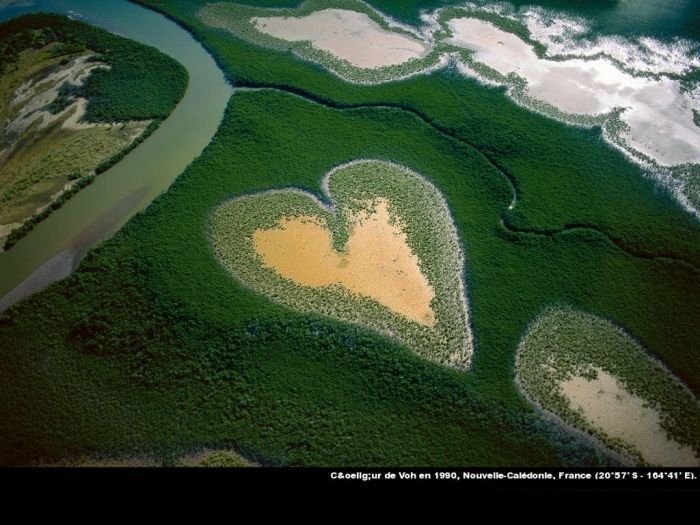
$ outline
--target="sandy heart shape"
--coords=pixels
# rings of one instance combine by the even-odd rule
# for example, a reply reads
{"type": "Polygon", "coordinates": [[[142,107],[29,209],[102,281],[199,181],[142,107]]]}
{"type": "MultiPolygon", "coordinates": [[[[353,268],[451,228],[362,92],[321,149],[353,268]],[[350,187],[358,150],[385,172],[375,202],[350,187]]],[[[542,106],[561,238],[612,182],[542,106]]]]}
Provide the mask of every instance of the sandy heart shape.
{"type": "Polygon", "coordinates": [[[211,236],[216,253],[225,267],[245,285],[277,302],[299,311],[324,315],[368,327],[398,340],[432,362],[463,369],[468,368],[473,349],[464,281],[464,258],[456,229],[446,202],[436,187],[416,173],[400,165],[376,160],[359,160],[334,168],[322,178],[322,187],[329,204],[308,193],[296,189],[274,190],[235,198],[220,205],[211,216],[211,236]]]}

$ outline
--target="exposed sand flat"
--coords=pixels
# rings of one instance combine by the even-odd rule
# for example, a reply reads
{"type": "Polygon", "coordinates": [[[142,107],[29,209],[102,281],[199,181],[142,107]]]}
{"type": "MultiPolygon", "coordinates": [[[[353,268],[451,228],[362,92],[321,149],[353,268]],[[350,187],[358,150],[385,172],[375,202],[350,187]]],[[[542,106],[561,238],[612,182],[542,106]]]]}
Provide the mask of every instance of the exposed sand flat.
{"type": "Polygon", "coordinates": [[[60,252],[40,266],[29,277],[8,293],[0,298],[0,313],[21,300],[45,288],[50,284],[68,277],[73,269],[75,254],[71,248],[60,252]]]}
{"type": "MultiPolygon", "coordinates": [[[[9,109],[14,115],[4,128],[4,135],[8,137],[19,136],[33,125],[37,125],[37,130],[42,130],[61,119],[71,111],[78,113],[77,119],[83,117],[86,100],[79,99],[62,111],[54,114],[45,108],[55,101],[59,94],[59,89],[65,84],[76,86],[81,86],[94,70],[108,68],[106,64],[88,61],[95,55],[87,54],[73,59],[70,63],[62,67],[38,81],[30,80],[18,87],[12,100],[9,104],[9,109]]],[[[82,126],[87,128],[87,123],[82,126]]]]}
{"type": "Polygon", "coordinates": [[[387,200],[377,200],[372,213],[362,212],[353,217],[345,253],[339,253],[333,249],[331,232],[321,220],[310,217],[283,218],[278,227],[272,229],[256,230],[253,236],[256,251],[262,258],[265,265],[274,269],[282,276],[304,286],[319,287],[340,284],[352,293],[371,298],[395,312],[417,323],[427,326],[435,325],[435,316],[431,307],[434,291],[420,270],[418,259],[408,245],[406,235],[397,224],[392,224],[387,200]]]}
{"type": "Polygon", "coordinates": [[[336,166],[323,175],[320,185],[324,198],[297,188],[272,189],[255,194],[236,196],[212,211],[210,232],[214,253],[237,282],[276,303],[304,314],[319,315],[373,330],[402,344],[430,362],[460,370],[468,370],[474,349],[464,272],[465,256],[449,206],[437,187],[419,174],[404,166],[383,160],[359,158],[336,166]]]}
{"type": "Polygon", "coordinates": [[[680,444],[669,438],[661,426],[659,413],[646,405],[644,400],[629,393],[615,377],[600,369],[596,369],[598,378],[593,380],[578,376],[572,377],[560,384],[561,390],[574,409],[581,412],[589,423],[611,437],[619,439],[635,447],[648,464],[672,467],[681,467],[700,466],[700,461],[691,448],[680,444]]]}
{"type": "Polygon", "coordinates": [[[617,108],[625,108],[620,117],[630,130],[623,137],[628,146],[667,166],[689,163],[700,163],[700,128],[694,124],[692,109],[700,109],[700,101],[693,99],[692,95],[680,93],[680,82],[666,78],[656,79],[635,77],[618,69],[610,60],[599,58],[587,60],[577,58],[560,61],[540,59],[529,44],[514,35],[481,20],[470,18],[455,18],[448,23],[453,36],[448,42],[474,51],[474,59],[504,75],[515,74],[527,81],[527,93],[534,99],[551,105],[563,112],[578,115],[606,114],[617,108]]]}
{"type": "Polygon", "coordinates": [[[344,9],[324,9],[303,17],[256,17],[252,20],[258,30],[273,37],[289,41],[308,41],[315,47],[347,61],[359,68],[375,68],[402,64],[407,61],[425,56],[430,50],[430,45],[417,39],[382,28],[366,14],[344,9]]]}

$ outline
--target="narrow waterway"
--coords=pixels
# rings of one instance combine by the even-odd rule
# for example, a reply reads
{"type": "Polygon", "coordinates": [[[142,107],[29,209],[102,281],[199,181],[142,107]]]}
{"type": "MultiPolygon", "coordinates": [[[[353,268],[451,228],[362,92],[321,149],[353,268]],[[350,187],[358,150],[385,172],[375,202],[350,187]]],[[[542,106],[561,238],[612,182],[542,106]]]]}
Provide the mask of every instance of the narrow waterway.
{"type": "Polygon", "coordinates": [[[134,215],[170,186],[174,179],[198,156],[214,135],[221,121],[232,90],[214,60],[190,34],[164,16],[124,0],[95,1],[87,0],[28,0],[20,6],[0,8],[0,22],[30,12],[58,12],[154,47],[174,58],[189,71],[189,84],[185,95],[173,112],[153,134],[115,166],[97,177],[93,184],[81,191],[8,251],[0,254],[0,311],[53,282],[70,274],[88,250],[117,231],[134,215]]]}

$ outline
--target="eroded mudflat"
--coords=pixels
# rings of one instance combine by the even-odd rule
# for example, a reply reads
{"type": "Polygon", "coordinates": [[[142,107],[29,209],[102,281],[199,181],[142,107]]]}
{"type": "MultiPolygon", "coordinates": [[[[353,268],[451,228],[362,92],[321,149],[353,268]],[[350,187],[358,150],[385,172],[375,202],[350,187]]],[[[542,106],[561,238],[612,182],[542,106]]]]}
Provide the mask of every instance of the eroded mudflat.
{"type": "Polygon", "coordinates": [[[290,279],[303,286],[320,287],[338,284],[355,294],[374,299],[391,310],[423,325],[434,326],[435,316],[430,304],[434,296],[434,291],[421,271],[418,259],[410,248],[405,234],[395,220],[392,224],[389,203],[382,198],[376,202],[371,212],[363,211],[352,217],[350,235],[344,252],[340,253],[333,249],[331,232],[321,220],[311,217],[284,218],[275,229],[257,229],[254,234],[255,248],[266,266],[273,268],[284,278],[290,279]]]}
{"type": "Polygon", "coordinates": [[[316,48],[330,53],[339,58],[347,61],[358,68],[373,68],[396,65],[425,56],[430,50],[430,45],[417,39],[382,28],[366,14],[345,9],[325,9],[302,17],[256,17],[252,20],[258,30],[273,37],[293,42],[308,41],[316,48]]]}

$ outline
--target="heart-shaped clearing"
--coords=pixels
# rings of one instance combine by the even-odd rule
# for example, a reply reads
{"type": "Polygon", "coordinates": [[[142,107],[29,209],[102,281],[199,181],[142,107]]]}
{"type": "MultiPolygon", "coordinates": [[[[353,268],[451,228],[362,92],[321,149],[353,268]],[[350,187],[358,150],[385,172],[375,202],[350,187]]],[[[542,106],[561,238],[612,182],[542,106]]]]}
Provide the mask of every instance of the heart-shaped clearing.
{"type": "Polygon", "coordinates": [[[334,205],[328,206],[308,193],[293,189],[275,190],[233,199],[218,207],[212,217],[212,236],[216,251],[224,265],[246,285],[276,301],[303,312],[317,313],[369,327],[399,340],[430,360],[463,369],[468,367],[472,351],[472,340],[462,271],[464,260],[458,237],[445,201],[435,187],[417,174],[401,166],[381,161],[361,160],[335,168],[323,178],[322,185],[327,196],[333,199],[334,205]]]}
{"type": "Polygon", "coordinates": [[[279,226],[271,229],[261,229],[254,232],[255,249],[262,258],[265,266],[273,268],[282,276],[304,286],[318,287],[339,284],[352,293],[374,299],[391,310],[420,324],[432,327],[435,323],[435,316],[430,304],[435,292],[421,272],[417,258],[408,245],[406,235],[397,224],[391,224],[388,201],[382,199],[377,201],[374,212],[364,210],[352,217],[348,240],[344,252],[337,252],[332,245],[332,233],[322,221],[309,217],[283,218],[279,226]]]}

